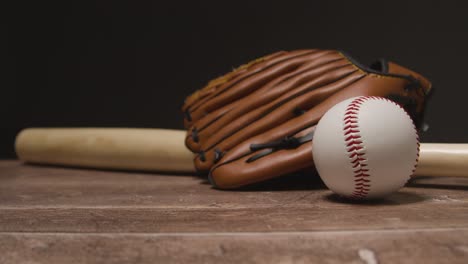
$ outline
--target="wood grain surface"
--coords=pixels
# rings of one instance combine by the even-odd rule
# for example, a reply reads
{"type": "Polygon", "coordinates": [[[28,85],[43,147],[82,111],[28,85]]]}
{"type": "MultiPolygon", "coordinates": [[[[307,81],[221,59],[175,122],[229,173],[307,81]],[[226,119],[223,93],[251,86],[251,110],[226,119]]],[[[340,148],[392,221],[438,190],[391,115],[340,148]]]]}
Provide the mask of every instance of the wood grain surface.
{"type": "Polygon", "coordinates": [[[213,189],[203,178],[189,175],[162,175],[147,173],[118,172],[24,165],[16,161],[0,161],[0,263],[238,263],[468,263],[468,179],[459,177],[417,177],[399,192],[383,200],[364,203],[354,203],[339,198],[326,189],[316,175],[292,175],[236,191],[222,191],[213,189]]]}

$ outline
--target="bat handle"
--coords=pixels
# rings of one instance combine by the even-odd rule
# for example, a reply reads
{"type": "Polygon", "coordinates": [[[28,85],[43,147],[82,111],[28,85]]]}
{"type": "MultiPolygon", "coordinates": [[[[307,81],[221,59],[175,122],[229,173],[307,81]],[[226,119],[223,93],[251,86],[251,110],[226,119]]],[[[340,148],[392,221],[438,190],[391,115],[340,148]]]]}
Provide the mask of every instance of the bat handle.
{"type": "Polygon", "coordinates": [[[415,172],[415,176],[468,176],[468,144],[450,144],[422,143],[420,149],[420,156],[417,168],[415,172]]]}

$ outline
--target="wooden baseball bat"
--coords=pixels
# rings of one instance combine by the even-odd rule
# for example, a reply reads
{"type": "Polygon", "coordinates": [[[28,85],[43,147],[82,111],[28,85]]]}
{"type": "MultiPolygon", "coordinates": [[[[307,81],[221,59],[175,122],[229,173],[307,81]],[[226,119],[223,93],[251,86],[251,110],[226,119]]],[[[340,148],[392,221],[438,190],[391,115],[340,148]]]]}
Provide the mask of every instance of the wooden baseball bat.
{"type": "Polygon", "coordinates": [[[106,169],[140,170],[147,171],[182,172],[195,172],[193,161],[193,154],[184,146],[185,132],[181,130],[129,128],[29,128],[21,131],[16,137],[15,148],[18,158],[23,161],[31,163],[75,166],[106,169]]]}
{"type": "MultiPolygon", "coordinates": [[[[184,146],[185,130],[156,129],[118,128],[31,128],[21,131],[17,136],[15,146],[19,159],[25,162],[44,164],[64,165],[108,169],[140,170],[149,171],[176,172],[194,173],[195,169],[193,165],[193,154],[184,146]]],[[[445,144],[423,143],[420,149],[420,158],[415,175],[426,176],[468,176],[468,144],[445,144]]]]}

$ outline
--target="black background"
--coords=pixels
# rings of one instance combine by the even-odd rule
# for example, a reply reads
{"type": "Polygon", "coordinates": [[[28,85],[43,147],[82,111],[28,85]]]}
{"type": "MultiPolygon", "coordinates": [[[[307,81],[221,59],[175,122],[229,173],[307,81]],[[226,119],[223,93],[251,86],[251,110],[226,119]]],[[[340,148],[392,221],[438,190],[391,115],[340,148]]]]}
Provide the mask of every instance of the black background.
{"type": "Polygon", "coordinates": [[[220,1],[180,1],[167,2],[139,1],[82,1],[32,2],[16,1],[1,10],[6,13],[1,28],[1,101],[0,158],[14,157],[13,144],[16,133],[22,128],[34,126],[107,126],[182,128],[182,118],[179,110],[186,95],[203,86],[208,80],[252,59],[275,51],[305,48],[341,48],[367,64],[380,56],[395,61],[428,77],[434,84],[434,93],[428,106],[426,120],[430,127],[422,136],[423,142],[468,142],[467,125],[467,83],[466,63],[468,59],[468,10],[463,1],[253,1],[248,2],[220,1]]]}

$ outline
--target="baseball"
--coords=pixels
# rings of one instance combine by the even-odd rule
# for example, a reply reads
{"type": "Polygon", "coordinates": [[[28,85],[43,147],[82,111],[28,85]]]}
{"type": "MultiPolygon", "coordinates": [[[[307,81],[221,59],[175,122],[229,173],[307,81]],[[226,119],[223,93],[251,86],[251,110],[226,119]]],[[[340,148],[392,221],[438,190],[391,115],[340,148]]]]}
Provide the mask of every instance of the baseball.
{"type": "Polygon", "coordinates": [[[320,176],[328,188],[341,196],[358,199],[367,199],[380,198],[392,193],[403,187],[415,170],[419,155],[419,140],[417,132],[411,118],[397,103],[381,97],[367,96],[360,96],[343,101],[331,108],[321,119],[318,124],[314,135],[312,152],[316,168],[320,176]]]}

